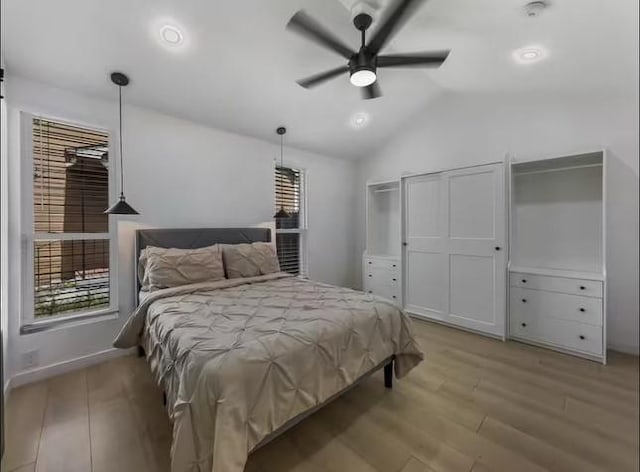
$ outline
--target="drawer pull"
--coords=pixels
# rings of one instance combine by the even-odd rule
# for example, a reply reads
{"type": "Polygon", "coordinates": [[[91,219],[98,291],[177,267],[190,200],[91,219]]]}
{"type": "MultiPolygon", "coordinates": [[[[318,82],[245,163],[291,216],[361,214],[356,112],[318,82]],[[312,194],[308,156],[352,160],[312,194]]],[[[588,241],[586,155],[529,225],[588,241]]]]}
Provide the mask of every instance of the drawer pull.
{"type": "Polygon", "coordinates": [[[586,313],[586,309],[584,308],[579,308],[579,311],[584,313],[585,311],[586,313]]]}
{"type": "Polygon", "coordinates": [[[370,261],[368,261],[368,264],[370,265],[373,263],[370,261]]]}
{"type": "Polygon", "coordinates": [[[391,297],[394,299],[398,298],[394,295],[391,297]]]}
{"type": "Polygon", "coordinates": [[[585,338],[585,336],[583,335],[579,335],[579,338],[582,340],[586,339],[585,338]]]}
{"type": "Polygon", "coordinates": [[[398,266],[395,264],[393,264],[392,267],[394,267],[394,268],[398,266]]]}
{"type": "Polygon", "coordinates": [[[373,293],[372,290],[369,290],[368,292],[369,294],[373,293]]]}
{"type": "Polygon", "coordinates": [[[523,327],[526,327],[528,325],[525,323],[521,323],[522,328],[523,327]]]}
{"type": "Polygon", "coordinates": [[[522,303],[527,303],[527,299],[522,299],[522,301],[521,299],[522,303]]]}
{"type": "Polygon", "coordinates": [[[586,290],[586,287],[584,286],[580,286],[579,289],[582,290],[586,290]]]}
{"type": "Polygon", "coordinates": [[[395,278],[393,278],[392,281],[397,281],[397,279],[395,278]]]}
{"type": "Polygon", "coordinates": [[[527,283],[527,279],[522,279],[521,282],[523,283],[527,283]]]}
{"type": "Polygon", "coordinates": [[[368,274],[368,277],[372,277],[372,274],[368,274]]]}

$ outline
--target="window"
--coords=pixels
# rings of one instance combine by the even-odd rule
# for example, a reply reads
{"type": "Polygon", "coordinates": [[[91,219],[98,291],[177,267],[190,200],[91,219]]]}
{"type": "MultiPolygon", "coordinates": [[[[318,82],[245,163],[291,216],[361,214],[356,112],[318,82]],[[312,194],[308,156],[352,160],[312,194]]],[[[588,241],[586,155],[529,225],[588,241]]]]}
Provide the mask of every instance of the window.
{"type": "Polygon", "coordinates": [[[276,244],[281,270],[298,275],[306,275],[305,241],[306,237],[305,190],[304,173],[299,170],[275,166],[275,205],[277,211],[282,207],[289,213],[289,218],[276,218],[276,244]]]}
{"type": "Polygon", "coordinates": [[[25,134],[23,168],[25,173],[24,180],[24,255],[25,293],[23,324],[61,317],[100,313],[115,305],[111,270],[114,253],[109,218],[104,212],[110,203],[109,164],[109,137],[108,132],[24,114],[23,123],[25,134]]]}

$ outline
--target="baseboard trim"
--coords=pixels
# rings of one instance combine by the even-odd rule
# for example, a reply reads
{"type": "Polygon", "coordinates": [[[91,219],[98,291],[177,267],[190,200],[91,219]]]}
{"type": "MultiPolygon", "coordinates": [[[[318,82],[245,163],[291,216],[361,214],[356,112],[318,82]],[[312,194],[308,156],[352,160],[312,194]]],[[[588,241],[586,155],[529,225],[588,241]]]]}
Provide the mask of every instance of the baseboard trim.
{"type": "Polygon", "coordinates": [[[10,390],[11,390],[12,386],[11,378],[10,378],[8,379],[7,379],[3,387],[4,391],[4,397],[3,395],[5,405],[3,405],[3,407],[7,405],[6,404],[10,390]]]}
{"type": "Polygon", "coordinates": [[[622,353],[627,354],[638,356],[640,355],[640,347],[636,345],[630,345],[614,343],[609,342],[607,347],[609,351],[610,350],[622,353]]]}
{"type": "Polygon", "coordinates": [[[106,350],[79,357],[65,361],[21,372],[10,378],[7,383],[10,383],[10,388],[14,388],[51,377],[87,367],[112,359],[132,354],[136,352],[136,348],[128,349],[121,349],[111,348],[106,350]]]}

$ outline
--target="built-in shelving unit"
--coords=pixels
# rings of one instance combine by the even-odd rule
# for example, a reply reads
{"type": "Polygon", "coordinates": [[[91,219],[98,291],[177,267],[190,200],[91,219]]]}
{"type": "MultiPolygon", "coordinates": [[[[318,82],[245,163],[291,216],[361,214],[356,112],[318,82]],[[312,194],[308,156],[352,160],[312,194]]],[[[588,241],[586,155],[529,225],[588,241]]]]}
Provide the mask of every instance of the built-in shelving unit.
{"type": "Polygon", "coordinates": [[[382,296],[401,304],[401,207],[400,180],[393,181],[371,182],[367,184],[366,195],[367,214],[366,229],[366,248],[363,258],[363,287],[366,292],[382,296]]]}
{"type": "Polygon", "coordinates": [[[549,159],[521,162],[513,161],[511,167],[510,234],[510,337],[606,362],[606,287],[605,234],[605,151],[597,151],[549,159]]]}

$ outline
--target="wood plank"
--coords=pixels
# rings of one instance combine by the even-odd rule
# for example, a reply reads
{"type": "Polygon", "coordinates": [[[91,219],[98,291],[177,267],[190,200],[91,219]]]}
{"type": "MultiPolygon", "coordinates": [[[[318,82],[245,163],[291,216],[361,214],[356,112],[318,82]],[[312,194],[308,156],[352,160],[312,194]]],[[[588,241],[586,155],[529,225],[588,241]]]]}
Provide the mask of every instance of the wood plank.
{"type": "MultiPolygon", "coordinates": [[[[36,464],[35,463],[31,463],[23,466],[16,469],[10,470],[7,472],[34,472],[36,464]]],[[[4,471],[6,470],[4,467],[0,470],[4,471]]]]}
{"type": "Polygon", "coordinates": [[[535,405],[499,395],[498,393],[480,389],[476,389],[470,393],[445,383],[443,390],[450,396],[464,400],[473,400],[486,409],[488,415],[532,436],[551,444],[555,444],[569,453],[586,459],[603,467],[608,467],[612,470],[627,470],[634,461],[634,450],[619,443],[580,427],[565,420],[561,415],[538,409],[535,405]]]}
{"type": "Polygon", "coordinates": [[[114,471],[125,472],[153,472],[148,463],[145,456],[138,426],[133,419],[129,401],[125,398],[117,398],[91,405],[90,418],[91,449],[93,472],[110,472],[114,471]]]}
{"type": "Polygon", "coordinates": [[[432,470],[428,466],[418,459],[412,456],[400,472],[431,472],[432,470]]]}
{"type": "Polygon", "coordinates": [[[88,392],[90,408],[105,402],[121,400],[125,395],[124,385],[123,381],[124,369],[126,369],[126,361],[119,358],[89,367],[87,371],[88,392]]]}
{"type": "MultiPolygon", "coordinates": [[[[343,398],[353,409],[365,410],[378,425],[382,429],[386,431],[388,435],[394,437],[405,444],[414,451],[414,455],[436,471],[469,471],[473,462],[472,458],[443,442],[441,431],[431,434],[407,421],[407,417],[396,415],[397,411],[383,404],[379,406],[372,406],[370,402],[375,400],[376,395],[384,395],[387,402],[396,397],[397,384],[393,392],[385,392],[378,382],[372,383],[374,379],[370,379],[360,387],[346,394],[343,398]],[[376,390],[383,393],[375,393],[376,390]]],[[[406,403],[406,400],[400,399],[394,406],[406,403]]]]}
{"type": "MultiPolygon", "coordinates": [[[[385,402],[375,407],[384,409],[398,417],[403,421],[416,427],[424,434],[437,438],[444,444],[453,448],[467,456],[476,459],[480,458],[498,470],[513,468],[521,472],[541,472],[541,468],[531,461],[479,435],[475,431],[462,426],[457,423],[439,415],[437,409],[433,408],[428,404],[419,404],[415,397],[409,395],[405,396],[407,392],[403,388],[401,392],[397,391],[390,395],[385,396],[385,402]]],[[[373,408],[368,414],[375,416],[376,412],[373,408]]]]}
{"type": "Polygon", "coordinates": [[[399,470],[411,456],[412,452],[409,447],[382,428],[371,418],[351,408],[348,403],[339,399],[326,407],[317,417],[333,435],[361,456],[374,467],[383,471],[390,471],[399,470]],[[370,446],[376,444],[375,449],[370,446]]]}
{"type": "Polygon", "coordinates": [[[566,452],[543,440],[529,435],[494,418],[488,417],[481,427],[479,433],[513,451],[550,470],[555,470],[567,472],[600,472],[604,470],[585,460],[580,457],[566,452]]]}
{"type": "Polygon", "coordinates": [[[335,472],[342,472],[346,470],[354,472],[383,472],[373,467],[360,456],[349,448],[327,431],[323,429],[313,417],[297,425],[295,433],[290,435],[290,440],[292,444],[306,455],[307,460],[320,467],[328,471],[335,472]]]}
{"type": "Polygon", "coordinates": [[[59,376],[48,381],[48,397],[41,442],[37,457],[36,472],[85,472],[91,470],[91,463],[89,429],[89,414],[87,392],[86,372],[82,370],[59,376]]]}
{"type": "Polygon", "coordinates": [[[17,388],[11,392],[7,401],[6,419],[5,454],[3,465],[3,469],[11,470],[36,462],[37,454],[39,448],[47,397],[47,385],[45,381],[17,388]]]}
{"type": "Polygon", "coordinates": [[[633,447],[638,447],[639,443],[639,434],[638,421],[632,418],[608,411],[604,408],[569,397],[566,400],[564,413],[569,418],[587,428],[598,431],[607,436],[613,437],[618,440],[626,443],[633,447]]]}
{"type": "Polygon", "coordinates": [[[245,472],[326,472],[326,469],[308,460],[306,455],[295,447],[291,440],[292,430],[281,437],[268,444],[268,445],[251,454],[245,468],[245,472]]]}

